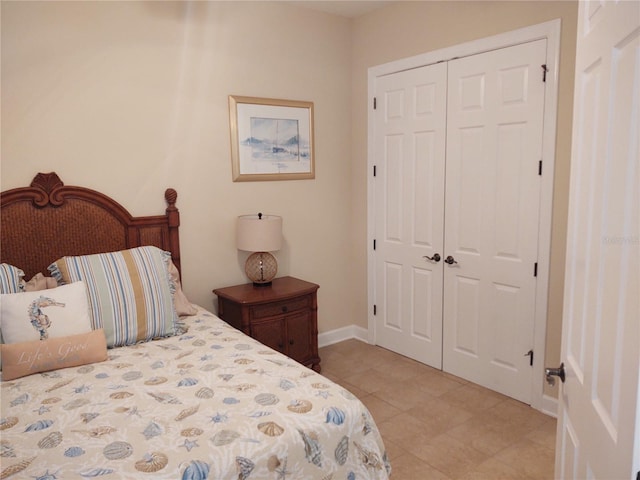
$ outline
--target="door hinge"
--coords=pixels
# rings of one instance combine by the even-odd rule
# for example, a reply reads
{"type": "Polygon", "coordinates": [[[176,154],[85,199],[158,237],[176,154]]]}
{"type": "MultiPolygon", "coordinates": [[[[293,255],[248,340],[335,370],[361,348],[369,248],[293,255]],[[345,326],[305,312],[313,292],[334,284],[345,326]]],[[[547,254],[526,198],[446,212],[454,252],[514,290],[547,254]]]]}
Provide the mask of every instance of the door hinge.
{"type": "Polygon", "coordinates": [[[377,173],[377,169],[375,164],[373,167],[373,176],[376,177],[377,173]]]}
{"type": "Polygon", "coordinates": [[[377,99],[375,96],[373,99],[373,109],[376,110],[377,108],[377,99]]]}
{"type": "Polygon", "coordinates": [[[542,176],[542,160],[539,161],[538,170],[538,175],[542,176]]]}
{"type": "Polygon", "coordinates": [[[534,277],[537,277],[538,269],[538,262],[535,262],[534,265],[534,277]]]}
{"type": "Polygon", "coordinates": [[[534,353],[533,350],[529,350],[524,356],[529,356],[530,358],[530,366],[533,366],[534,353]]]}
{"type": "Polygon", "coordinates": [[[541,67],[543,71],[543,82],[546,82],[546,79],[547,73],[549,70],[546,64],[542,64],[541,67]]]}
{"type": "Polygon", "coordinates": [[[377,313],[377,305],[374,304],[373,307],[373,314],[376,315],[377,313]]]}

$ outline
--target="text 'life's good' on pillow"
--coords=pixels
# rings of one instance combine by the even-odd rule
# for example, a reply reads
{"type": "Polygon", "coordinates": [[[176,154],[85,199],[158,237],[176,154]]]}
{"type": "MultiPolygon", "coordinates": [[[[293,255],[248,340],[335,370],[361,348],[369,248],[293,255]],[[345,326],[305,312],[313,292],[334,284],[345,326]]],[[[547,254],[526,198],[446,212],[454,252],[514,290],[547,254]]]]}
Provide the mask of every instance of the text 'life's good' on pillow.
{"type": "Polygon", "coordinates": [[[80,334],[63,337],[0,345],[0,352],[3,363],[2,380],[9,380],[37,373],[105,361],[107,357],[106,339],[103,330],[99,329],[80,334]]]}

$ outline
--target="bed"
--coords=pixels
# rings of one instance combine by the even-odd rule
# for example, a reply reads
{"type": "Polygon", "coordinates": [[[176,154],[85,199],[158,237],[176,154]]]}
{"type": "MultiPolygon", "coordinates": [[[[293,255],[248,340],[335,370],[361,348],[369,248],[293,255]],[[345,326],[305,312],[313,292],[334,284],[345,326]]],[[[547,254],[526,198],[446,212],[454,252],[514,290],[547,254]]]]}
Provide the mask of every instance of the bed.
{"type": "Polygon", "coordinates": [[[92,189],[65,185],[55,173],[37,175],[30,186],[1,193],[1,259],[5,274],[2,281],[2,354],[3,380],[1,385],[0,478],[32,478],[41,480],[85,478],[216,479],[388,479],[390,466],[379,431],[367,408],[346,389],[236,330],[210,312],[189,303],[180,287],[179,215],[176,190],[166,190],[167,209],[164,215],[134,218],[118,202],[92,189]],[[116,274],[118,283],[156,283],[142,288],[146,304],[130,307],[139,314],[132,328],[124,312],[124,330],[117,315],[132,301],[111,292],[111,299],[102,298],[102,275],[116,274]],[[28,300],[30,325],[19,315],[28,300]],[[167,318],[157,319],[161,308],[167,318]]]}

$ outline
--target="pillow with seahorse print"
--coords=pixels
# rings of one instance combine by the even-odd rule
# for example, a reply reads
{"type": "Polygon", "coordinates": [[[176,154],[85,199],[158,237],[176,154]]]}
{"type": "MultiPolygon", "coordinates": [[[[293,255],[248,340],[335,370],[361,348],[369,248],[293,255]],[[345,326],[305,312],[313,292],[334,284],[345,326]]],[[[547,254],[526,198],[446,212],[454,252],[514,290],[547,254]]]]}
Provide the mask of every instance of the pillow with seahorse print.
{"type": "Polygon", "coordinates": [[[27,292],[11,294],[1,294],[0,299],[0,326],[4,343],[15,343],[56,338],[88,332],[92,330],[86,286],[84,282],[75,282],[70,284],[42,291],[27,292]]]}

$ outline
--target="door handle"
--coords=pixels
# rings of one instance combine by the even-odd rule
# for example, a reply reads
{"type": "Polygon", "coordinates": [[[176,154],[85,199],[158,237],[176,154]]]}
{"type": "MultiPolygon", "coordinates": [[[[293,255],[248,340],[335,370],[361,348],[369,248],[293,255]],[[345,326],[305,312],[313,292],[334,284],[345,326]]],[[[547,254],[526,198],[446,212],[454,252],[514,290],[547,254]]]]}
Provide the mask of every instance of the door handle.
{"type": "Polygon", "coordinates": [[[441,256],[437,253],[435,253],[432,257],[426,256],[426,255],[422,257],[424,258],[431,261],[438,262],[441,260],[441,256]]]}
{"type": "Polygon", "coordinates": [[[558,376],[563,384],[565,381],[565,376],[564,363],[561,363],[558,368],[545,368],[546,381],[549,385],[554,386],[555,384],[555,377],[558,376]]]}
{"type": "Polygon", "coordinates": [[[456,264],[458,263],[453,257],[449,255],[449,257],[448,255],[444,261],[444,262],[450,265],[456,264]]]}

